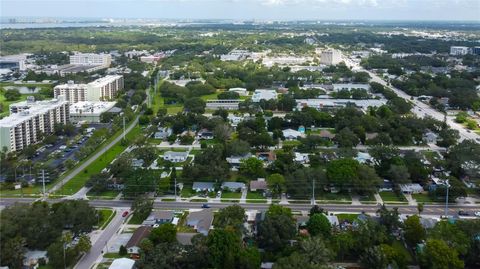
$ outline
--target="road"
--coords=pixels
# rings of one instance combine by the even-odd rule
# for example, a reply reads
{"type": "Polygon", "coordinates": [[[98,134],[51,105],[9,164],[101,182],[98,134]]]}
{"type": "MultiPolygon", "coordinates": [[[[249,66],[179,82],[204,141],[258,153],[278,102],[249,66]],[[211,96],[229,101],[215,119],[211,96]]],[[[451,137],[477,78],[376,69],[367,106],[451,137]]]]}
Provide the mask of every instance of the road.
{"type": "Polygon", "coordinates": [[[119,230],[125,219],[122,215],[123,210],[117,209],[115,216],[104,230],[100,236],[92,246],[91,250],[82,257],[77,263],[74,269],[90,269],[94,264],[106,248],[107,247],[107,243],[118,230],[119,230]]]}
{"type": "MultiPolygon", "coordinates": [[[[436,110],[429,105],[422,102],[407,94],[401,90],[390,85],[384,80],[376,74],[370,71],[365,69],[357,62],[353,61],[350,59],[345,59],[346,64],[354,70],[367,72],[371,77],[371,81],[376,82],[390,89],[396,93],[400,97],[404,99],[413,103],[414,107],[412,110],[418,117],[422,117],[429,116],[435,119],[440,121],[444,121],[445,117],[443,113],[436,110]]],[[[456,123],[452,117],[447,117],[446,120],[448,125],[452,128],[459,131],[460,136],[461,140],[468,139],[473,140],[477,142],[480,141],[480,136],[475,133],[470,131],[466,129],[463,125],[456,123]]]]}
{"type": "MultiPolygon", "coordinates": [[[[368,204],[362,205],[340,204],[318,204],[323,208],[332,212],[339,212],[358,213],[363,212],[370,213],[374,213],[379,209],[380,205],[368,204]]],[[[200,208],[204,203],[190,202],[168,202],[154,201],[154,208],[161,209],[182,210],[196,208],[200,208]]],[[[90,200],[89,202],[91,206],[98,207],[129,208],[132,201],[122,200],[117,201],[113,200],[90,200]]],[[[456,215],[459,210],[463,210],[472,214],[475,212],[480,211],[480,204],[469,204],[465,205],[449,204],[449,215],[456,215]]],[[[439,216],[444,214],[445,207],[444,204],[429,204],[424,206],[424,210],[423,215],[434,215],[439,216]]],[[[0,206],[9,206],[16,202],[25,203],[30,203],[34,201],[34,199],[28,198],[4,198],[0,200],[0,206]]],[[[391,204],[386,207],[391,208],[397,207],[402,214],[417,214],[417,206],[409,205],[395,205],[391,204]]],[[[267,204],[245,203],[247,204],[239,204],[246,209],[255,210],[265,210],[270,206],[267,204]]],[[[295,211],[307,211],[313,206],[309,204],[284,204],[283,206],[288,207],[295,211]]],[[[212,208],[217,209],[226,207],[237,203],[208,203],[212,208]]],[[[50,202],[58,202],[58,200],[47,200],[50,202]]]]}
{"type": "MultiPolygon", "coordinates": [[[[99,151],[89,158],[79,166],[77,167],[67,175],[60,181],[50,189],[47,193],[52,193],[58,190],[65,184],[86,168],[91,164],[103,154],[121,140],[123,137],[122,135],[118,135],[115,139],[105,146],[99,151]]],[[[133,123],[129,125],[126,129],[126,133],[130,132],[135,126],[138,122],[139,116],[137,116],[133,122],[133,123]]]]}

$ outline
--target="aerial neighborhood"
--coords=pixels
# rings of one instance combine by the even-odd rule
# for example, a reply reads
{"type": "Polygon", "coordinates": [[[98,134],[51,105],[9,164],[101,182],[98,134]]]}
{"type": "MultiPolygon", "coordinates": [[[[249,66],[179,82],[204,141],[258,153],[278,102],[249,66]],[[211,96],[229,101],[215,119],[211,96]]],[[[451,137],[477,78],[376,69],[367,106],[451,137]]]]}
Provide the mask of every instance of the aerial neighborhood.
{"type": "Polygon", "coordinates": [[[0,268],[84,269],[201,268],[400,268],[480,268],[480,34],[477,28],[447,24],[384,24],[258,23],[252,20],[239,23],[181,22],[175,24],[98,26],[63,28],[2,28],[0,58],[0,268]]]}

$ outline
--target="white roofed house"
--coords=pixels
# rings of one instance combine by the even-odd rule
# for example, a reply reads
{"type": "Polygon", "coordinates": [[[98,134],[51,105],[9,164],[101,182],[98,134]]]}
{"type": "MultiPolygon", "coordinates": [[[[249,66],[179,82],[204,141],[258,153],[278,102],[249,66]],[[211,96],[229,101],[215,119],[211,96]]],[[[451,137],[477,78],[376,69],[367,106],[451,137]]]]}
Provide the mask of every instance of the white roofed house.
{"type": "Polygon", "coordinates": [[[228,190],[233,192],[236,191],[240,191],[246,188],[245,183],[237,182],[223,182],[221,186],[222,189],[224,190],[228,190]]]}
{"type": "Polygon", "coordinates": [[[309,163],[309,155],[306,153],[304,153],[294,152],[294,161],[298,163],[303,164],[309,163]]]}
{"type": "Polygon", "coordinates": [[[188,152],[182,152],[168,151],[164,153],[163,158],[166,161],[175,162],[173,163],[185,162],[188,158],[188,152]]]}
{"type": "Polygon", "coordinates": [[[296,130],[290,129],[286,129],[282,131],[283,135],[286,141],[287,140],[295,140],[300,137],[303,138],[305,137],[305,134],[296,130]]]}
{"type": "Polygon", "coordinates": [[[205,191],[212,192],[215,190],[214,183],[212,182],[194,182],[192,188],[194,191],[199,192],[205,191]]]}

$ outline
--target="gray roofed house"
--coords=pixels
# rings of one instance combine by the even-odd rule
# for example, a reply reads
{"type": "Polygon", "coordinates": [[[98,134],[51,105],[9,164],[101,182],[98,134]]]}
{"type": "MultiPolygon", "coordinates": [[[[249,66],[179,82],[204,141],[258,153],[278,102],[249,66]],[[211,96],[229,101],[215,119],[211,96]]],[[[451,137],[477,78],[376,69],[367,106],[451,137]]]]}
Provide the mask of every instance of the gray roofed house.
{"type": "Polygon", "coordinates": [[[132,159],[131,163],[132,167],[136,168],[140,168],[143,167],[144,163],[144,160],[142,159],[132,159]]]}
{"type": "Polygon", "coordinates": [[[223,182],[221,186],[223,190],[224,189],[227,189],[231,191],[238,191],[244,189],[246,187],[244,183],[238,182],[223,182]]]}
{"type": "Polygon", "coordinates": [[[166,152],[165,152],[163,157],[165,161],[170,161],[175,163],[182,162],[186,161],[188,157],[188,152],[182,152],[168,151],[166,152]]]}
{"type": "Polygon", "coordinates": [[[430,131],[429,131],[425,133],[424,133],[422,138],[425,143],[434,143],[434,145],[437,141],[438,137],[438,135],[430,131]]]}
{"type": "Polygon", "coordinates": [[[320,137],[322,138],[331,140],[331,139],[335,138],[335,134],[334,134],[328,130],[321,130],[319,134],[320,137]]]}
{"type": "Polygon", "coordinates": [[[197,232],[207,236],[213,222],[213,209],[203,209],[203,210],[191,212],[189,214],[187,217],[187,222],[185,223],[189,226],[194,228],[197,232]]]}
{"type": "Polygon", "coordinates": [[[194,191],[198,192],[203,191],[207,191],[211,192],[215,190],[213,182],[194,182],[192,188],[194,191]]]}
{"type": "Polygon", "coordinates": [[[151,212],[151,213],[147,218],[142,224],[145,225],[153,225],[157,224],[170,223],[173,221],[174,217],[174,212],[170,210],[156,210],[151,212]]]}
{"type": "Polygon", "coordinates": [[[192,243],[191,241],[194,236],[198,234],[199,233],[177,233],[176,236],[177,241],[182,245],[192,245],[192,243]]]}
{"type": "Polygon", "coordinates": [[[155,131],[154,138],[157,139],[167,139],[173,133],[171,128],[164,127],[160,127],[156,133],[155,131]]]}
{"type": "Polygon", "coordinates": [[[242,161],[247,159],[253,156],[251,155],[253,154],[249,153],[242,156],[231,156],[226,158],[226,160],[230,165],[235,166],[240,166],[240,165],[242,161]]]}

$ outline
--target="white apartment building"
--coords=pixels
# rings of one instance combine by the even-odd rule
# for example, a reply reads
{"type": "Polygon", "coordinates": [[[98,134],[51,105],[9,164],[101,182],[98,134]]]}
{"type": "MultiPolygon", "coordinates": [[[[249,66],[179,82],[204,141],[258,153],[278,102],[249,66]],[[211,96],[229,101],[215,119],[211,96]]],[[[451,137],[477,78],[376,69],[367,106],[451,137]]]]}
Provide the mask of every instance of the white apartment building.
{"type": "Polygon", "coordinates": [[[94,123],[99,123],[101,114],[111,109],[115,106],[116,102],[105,102],[99,101],[93,102],[85,101],[82,101],[71,104],[69,110],[70,121],[73,123],[83,122],[94,123]]]}
{"type": "Polygon", "coordinates": [[[43,134],[49,134],[53,133],[55,124],[65,124],[69,122],[69,104],[62,96],[61,98],[45,101],[35,101],[32,99],[10,105],[14,107],[11,111],[17,111],[9,116],[0,120],[0,149],[6,147],[8,151],[16,151],[21,150],[32,144],[39,143],[43,134]]]}
{"type": "Polygon", "coordinates": [[[87,101],[103,101],[112,100],[116,98],[118,91],[123,90],[124,84],[123,76],[119,75],[108,75],[108,76],[101,78],[87,84],[74,84],[73,81],[70,81],[66,84],[54,86],[54,97],[56,98],[61,95],[65,96],[66,100],[72,103],[87,101]]]}
{"type": "Polygon", "coordinates": [[[111,65],[111,61],[112,59],[110,54],[106,54],[82,53],[76,53],[78,54],[71,55],[70,58],[70,64],[77,65],[98,65],[106,67],[108,67],[111,65]]]}
{"type": "Polygon", "coordinates": [[[262,99],[267,101],[273,99],[277,99],[278,97],[277,92],[274,90],[258,89],[257,91],[256,89],[252,97],[252,102],[260,102],[262,99]]]}
{"type": "Polygon", "coordinates": [[[329,49],[321,52],[321,57],[320,62],[321,64],[330,65],[335,65],[341,62],[342,60],[342,55],[341,51],[334,49],[329,49]]]}
{"type": "Polygon", "coordinates": [[[451,46],[450,49],[450,55],[461,56],[459,55],[464,55],[468,54],[469,50],[469,48],[465,46],[451,46]]]}

